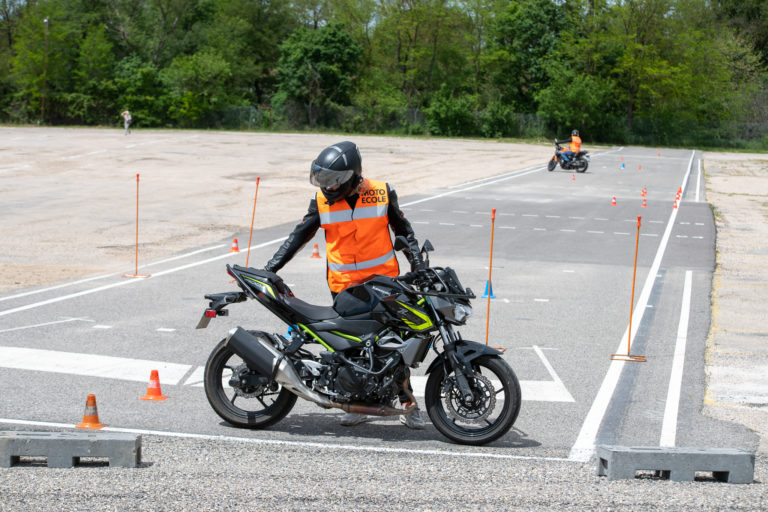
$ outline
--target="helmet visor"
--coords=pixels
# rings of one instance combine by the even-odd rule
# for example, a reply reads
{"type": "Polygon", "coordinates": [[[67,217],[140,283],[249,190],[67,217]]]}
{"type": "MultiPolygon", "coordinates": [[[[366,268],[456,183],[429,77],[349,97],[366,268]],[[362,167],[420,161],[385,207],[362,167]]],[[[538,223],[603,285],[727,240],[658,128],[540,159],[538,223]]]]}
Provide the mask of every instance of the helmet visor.
{"type": "Polygon", "coordinates": [[[331,188],[343,184],[353,177],[354,173],[354,170],[334,170],[325,168],[313,162],[311,166],[310,181],[313,185],[322,188],[331,188]]]}

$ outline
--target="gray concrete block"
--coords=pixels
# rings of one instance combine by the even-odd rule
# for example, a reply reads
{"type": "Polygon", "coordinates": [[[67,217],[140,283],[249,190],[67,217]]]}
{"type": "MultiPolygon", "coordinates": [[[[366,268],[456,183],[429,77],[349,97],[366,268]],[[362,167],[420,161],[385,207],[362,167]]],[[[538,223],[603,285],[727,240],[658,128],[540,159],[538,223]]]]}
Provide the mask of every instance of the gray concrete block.
{"type": "Polygon", "coordinates": [[[670,447],[633,447],[602,445],[597,447],[597,475],[606,476],[611,480],[635,478],[638,471],[653,471],[662,477],[677,481],[693,481],[697,472],[711,472],[713,477],[719,481],[733,483],[752,483],[754,476],[755,453],[747,450],[722,448],[670,447]]]}
{"type": "Polygon", "coordinates": [[[103,432],[42,432],[0,431],[0,467],[10,467],[19,463],[21,457],[46,457],[48,467],[65,468],[77,465],[82,457],[107,458],[110,466],[129,467],[137,467],[141,461],[141,436],[134,434],[103,432]]]}

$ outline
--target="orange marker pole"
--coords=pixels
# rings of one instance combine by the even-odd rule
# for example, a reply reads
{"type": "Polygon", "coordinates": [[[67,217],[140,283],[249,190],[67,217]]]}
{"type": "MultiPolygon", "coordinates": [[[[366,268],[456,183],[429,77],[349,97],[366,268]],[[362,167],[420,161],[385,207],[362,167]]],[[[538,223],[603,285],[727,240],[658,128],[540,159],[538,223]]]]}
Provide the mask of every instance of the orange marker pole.
{"type": "Polygon", "coordinates": [[[487,312],[486,331],[485,344],[488,344],[489,327],[490,309],[491,291],[492,283],[491,279],[492,269],[492,260],[493,250],[494,232],[495,226],[496,208],[492,209],[491,218],[492,223],[491,238],[490,253],[489,272],[488,283],[487,312]]]}
{"type": "Polygon", "coordinates": [[[645,356],[639,356],[631,355],[630,353],[632,330],[632,320],[634,304],[634,298],[636,278],[637,258],[638,254],[639,238],[641,223],[641,216],[637,216],[637,230],[635,254],[634,258],[633,277],[630,307],[627,354],[623,355],[613,354],[610,359],[616,359],[628,361],[645,362],[646,360],[645,356]]]}
{"type": "Polygon", "coordinates": [[[245,267],[248,267],[248,263],[249,259],[251,243],[255,216],[255,211],[256,203],[258,192],[260,177],[257,176],[256,185],[252,215],[252,219],[250,229],[249,241],[247,250],[246,263],[245,267]]]}
{"type": "Polygon", "coordinates": [[[135,270],[134,274],[125,274],[121,277],[142,277],[140,278],[150,277],[150,274],[138,274],[138,243],[139,221],[139,172],[136,175],[137,190],[136,195],[136,220],[135,243],[135,270]]]}

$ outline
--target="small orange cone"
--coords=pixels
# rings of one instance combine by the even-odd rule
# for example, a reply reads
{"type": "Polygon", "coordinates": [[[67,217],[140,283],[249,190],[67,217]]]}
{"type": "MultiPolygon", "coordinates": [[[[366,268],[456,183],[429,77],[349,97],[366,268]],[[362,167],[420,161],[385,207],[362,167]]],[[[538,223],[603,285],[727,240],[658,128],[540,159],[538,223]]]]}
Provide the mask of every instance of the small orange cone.
{"type": "Polygon", "coordinates": [[[320,258],[318,244],[314,244],[313,251],[310,257],[313,258],[320,258]]]}
{"type": "Polygon", "coordinates": [[[642,170],[642,166],[640,165],[638,165],[638,171],[641,171],[642,170]]]}
{"type": "Polygon", "coordinates": [[[643,198],[642,206],[640,207],[645,208],[647,208],[647,205],[646,200],[647,199],[643,198]]]}
{"type": "Polygon", "coordinates": [[[677,199],[676,198],[673,205],[673,209],[678,209],[677,199]]]}
{"type": "Polygon", "coordinates": [[[95,394],[88,394],[83,419],[81,423],[75,426],[76,428],[89,429],[100,429],[106,426],[99,422],[95,394]]]}
{"type": "Polygon", "coordinates": [[[575,174],[572,174],[571,182],[572,181],[576,181],[575,178],[575,174]]]}
{"type": "Polygon", "coordinates": [[[148,386],[146,395],[140,398],[144,400],[161,401],[167,399],[168,397],[162,395],[160,384],[158,370],[151,370],[150,381],[148,386]]]}
{"type": "Polygon", "coordinates": [[[612,206],[616,206],[617,205],[616,201],[616,197],[614,196],[613,196],[611,204],[612,206]]]}
{"type": "Polygon", "coordinates": [[[238,241],[236,237],[235,239],[234,237],[232,246],[229,252],[234,253],[239,253],[240,251],[238,245],[238,241]]]}
{"type": "Polygon", "coordinates": [[[646,197],[647,195],[647,188],[646,190],[645,186],[641,192],[641,197],[646,197]]]}

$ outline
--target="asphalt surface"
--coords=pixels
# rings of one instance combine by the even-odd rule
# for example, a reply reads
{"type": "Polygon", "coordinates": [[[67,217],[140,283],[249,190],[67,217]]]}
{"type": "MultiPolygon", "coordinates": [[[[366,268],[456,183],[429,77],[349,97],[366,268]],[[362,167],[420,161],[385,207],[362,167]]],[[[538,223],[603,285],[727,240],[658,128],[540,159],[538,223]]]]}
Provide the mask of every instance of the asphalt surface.
{"type": "MultiPolygon", "coordinates": [[[[475,300],[475,314],[461,334],[484,343],[489,303],[488,344],[506,348],[505,357],[523,383],[524,403],[512,432],[486,447],[466,447],[449,443],[430,425],[423,431],[410,431],[393,419],[380,419],[351,429],[338,426],[339,415],[300,401],[286,419],[265,431],[245,431],[223,424],[207,404],[198,374],[212,348],[234,325],[284,333],[285,327],[254,302],[230,307],[230,317],[215,319],[207,330],[193,329],[206,304],[203,294],[234,290],[223,264],[245,262],[245,254],[229,254],[227,242],[141,267],[150,279],[130,279],[116,275],[70,282],[62,288],[29,290],[0,295],[0,350],[5,349],[6,363],[0,358],[0,428],[11,430],[67,430],[81,419],[86,394],[97,394],[100,418],[108,427],[143,434],[143,465],[134,471],[96,466],[50,471],[34,460],[16,468],[0,469],[0,510],[159,509],[429,509],[617,509],[758,510],[768,508],[764,458],[758,456],[754,484],[743,486],[715,483],[704,473],[699,482],[676,483],[650,478],[614,482],[595,476],[594,445],[658,446],[671,441],[673,445],[755,449],[759,439],[743,427],[699,415],[705,391],[704,350],[710,323],[710,298],[715,258],[715,221],[702,193],[702,182],[691,178],[698,156],[686,150],[657,152],[634,148],[595,154],[587,174],[529,168],[421,196],[401,197],[401,203],[421,240],[429,239],[435,247],[431,264],[455,268],[463,284],[481,295],[488,283],[492,232],[494,248],[490,278],[495,298],[475,300]],[[142,402],[151,365],[159,366],[166,402],[142,402]],[[617,362],[610,355],[626,353],[632,311],[631,354],[645,356],[648,362],[617,362]],[[675,385],[680,390],[676,408],[667,406],[675,385]],[[107,366],[93,355],[114,357],[107,366]],[[11,368],[8,347],[18,350],[11,368]],[[684,339],[682,357],[675,351],[684,339]],[[682,199],[673,207],[679,187],[682,199]]],[[[280,273],[298,297],[318,305],[331,303],[323,281],[324,260],[310,258],[312,242],[280,273]]],[[[266,262],[292,225],[256,231],[249,262],[256,267],[266,262]]]]}

